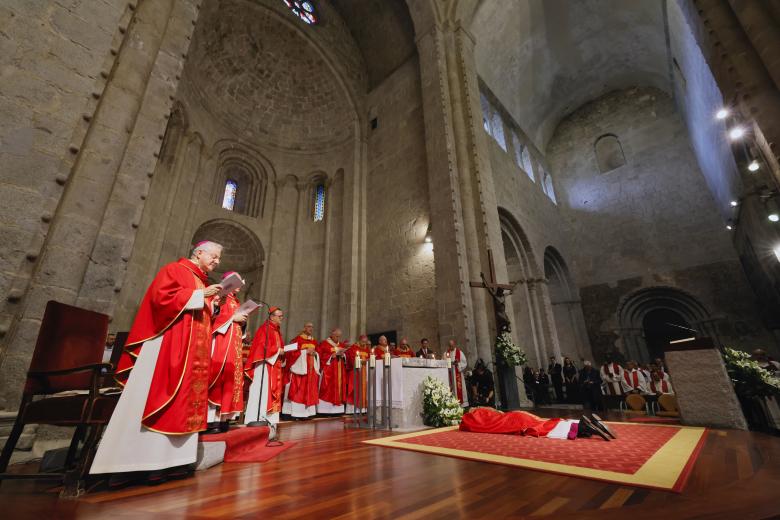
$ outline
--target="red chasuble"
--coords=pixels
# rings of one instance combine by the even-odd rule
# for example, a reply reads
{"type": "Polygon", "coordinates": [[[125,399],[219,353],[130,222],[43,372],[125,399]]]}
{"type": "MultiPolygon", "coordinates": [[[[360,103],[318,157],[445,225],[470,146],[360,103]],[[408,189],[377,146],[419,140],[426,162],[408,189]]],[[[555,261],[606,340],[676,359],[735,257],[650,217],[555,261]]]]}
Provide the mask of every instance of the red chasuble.
{"type": "Polygon", "coordinates": [[[346,402],[355,406],[354,397],[354,369],[356,356],[360,357],[362,364],[361,374],[362,378],[361,390],[362,402],[358,404],[357,408],[367,408],[367,397],[366,393],[367,385],[367,368],[366,363],[372,350],[370,346],[362,346],[356,343],[349,347],[346,353],[347,383],[347,397],[346,402]]]}
{"type": "Polygon", "coordinates": [[[195,290],[206,288],[207,275],[188,259],[183,258],[163,267],[149,286],[137,313],[117,368],[116,379],[123,387],[144,343],[162,335],[162,340],[141,423],[150,430],[168,434],[181,434],[197,432],[206,429],[209,355],[211,332],[211,319],[210,306],[207,301],[202,309],[184,310],[195,290]]]}
{"type": "Polygon", "coordinates": [[[309,352],[316,352],[317,342],[312,336],[306,336],[303,332],[294,339],[298,346],[298,350],[285,353],[287,371],[302,356],[306,356],[307,371],[307,375],[298,375],[290,372],[289,376],[290,380],[290,386],[288,395],[288,399],[292,402],[303,404],[308,407],[317,405],[319,401],[319,378],[314,365],[314,356],[309,354],[309,352]]]}
{"type": "Polygon", "coordinates": [[[484,408],[480,407],[464,414],[459,427],[461,431],[480,433],[493,433],[514,434],[538,437],[544,437],[552,431],[561,419],[544,419],[530,413],[518,411],[504,413],[491,408],[484,408]]]}
{"type": "Polygon", "coordinates": [[[213,325],[213,337],[214,343],[209,372],[209,390],[208,399],[211,404],[220,407],[220,414],[230,414],[243,411],[244,404],[243,393],[243,383],[242,340],[243,332],[240,324],[232,321],[234,314],[241,304],[233,294],[227,296],[213,325]],[[216,331],[228,321],[232,322],[224,334],[220,334],[216,331]]]}
{"type": "Polygon", "coordinates": [[[415,353],[412,348],[407,346],[406,349],[399,346],[391,350],[391,354],[393,357],[410,358],[415,357],[415,353]]]}
{"type": "Polygon", "coordinates": [[[266,363],[269,378],[268,385],[270,397],[267,404],[267,414],[281,412],[281,405],[283,388],[282,383],[282,352],[283,343],[278,325],[266,320],[258,329],[254,336],[244,368],[246,376],[251,380],[253,380],[255,368],[267,359],[273,358],[275,354],[279,353],[273,364],[266,363]]]}
{"type": "MultiPolygon", "coordinates": [[[[377,359],[383,361],[384,359],[385,351],[380,346],[376,346],[373,350],[373,352],[377,359]]],[[[391,352],[391,356],[392,358],[392,354],[391,352]]],[[[390,352],[389,349],[388,352],[390,352]]]]}
{"type": "Polygon", "coordinates": [[[317,350],[320,359],[321,375],[321,381],[319,391],[319,399],[337,406],[344,404],[347,393],[347,380],[345,368],[344,358],[336,355],[337,348],[346,348],[342,342],[335,343],[330,337],[319,344],[317,350]]]}

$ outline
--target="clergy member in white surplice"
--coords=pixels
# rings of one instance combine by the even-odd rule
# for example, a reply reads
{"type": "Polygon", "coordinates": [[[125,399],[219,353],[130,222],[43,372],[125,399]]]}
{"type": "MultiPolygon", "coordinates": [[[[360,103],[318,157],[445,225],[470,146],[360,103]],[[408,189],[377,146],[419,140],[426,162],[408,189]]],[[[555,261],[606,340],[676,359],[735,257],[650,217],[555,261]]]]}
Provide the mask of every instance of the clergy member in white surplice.
{"type": "Polygon", "coordinates": [[[629,361],[627,364],[627,368],[624,372],[624,376],[622,384],[624,393],[635,393],[646,394],[650,393],[647,380],[635,361],[629,361]]]}
{"type": "Polygon", "coordinates": [[[148,288],[131,328],[116,374],[117,381],[125,387],[100,443],[90,470],[91,474],[154,471],[177,468],[172,472],[182,472],[180,467],[196,462],[198,433],[206,428],[209,356],[211,344],[212,299],[221,289],[221,285],[206,286],[207,274],[218,266],[223,246],[212,242],[201,242],[195,246],[190,259],[181,259],[163,267],[148,288]]]}
{"type": "MultiPolygon", "coordinates": [[[[445,358],[450,358],[455,369],[455,390],[462,407],[468,407],[468,394],[464,376],[464,372],[467,366],[467,360],[464,352],[458,348],[455,340],[449,340],[448,349],[444,354],[445,358]]],[[[450,373],[450,378],[453,376],[450,373]]]]}
{"type": "Polygon", "coordinates": [[[619,363],[608,360],[601,367],[600,372],[602,391],[603,394],[607,396],[622,396],[623,394],[624,369],[619,363]]]}
{"type": "Polygon", "coordinates": [[[283,311],[279,308],[274,306],[269,309],[269,319],[261,325],[254,336],[248,357],[244,366],[245,374],[251,381],[245,415],[245,424],[267,422],[274,426],[278,423],[281,410],[283,389],[282,378],[283,343],[280,331],[280,325],[284,317],[283,311]]]}
{"type": "Polygon", "coordinates": [[[290,343],[298,345],[295,350],[290,350],[285,353],[285,360],[287,373],[285,378],[288,382],[285,386],[282,414],[289,415],[297,419],[304,419],[316,415],[316,409],[319,399],[319,380],[320,364],[317,352],[317,342],[313,335],[314,323],[306,322],[301,333],[290,343]]]}

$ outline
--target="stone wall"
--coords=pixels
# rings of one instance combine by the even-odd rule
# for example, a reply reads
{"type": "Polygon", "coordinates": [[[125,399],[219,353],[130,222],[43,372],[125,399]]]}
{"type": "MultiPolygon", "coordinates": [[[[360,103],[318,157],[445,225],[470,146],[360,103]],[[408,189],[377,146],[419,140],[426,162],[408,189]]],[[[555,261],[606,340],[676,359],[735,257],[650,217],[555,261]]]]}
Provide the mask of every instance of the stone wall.
{"type": "Polygon", "coordinates": [[[397,329],[399,338],[406,335],[414,346],[421,337],[428,337],[435,350],[440,344],[436,319],[434,265],[435,244],[424,244],[430,218],[424,128],[418,59],[414,55],[368,95],[369,116],[376,119],[376,127],[368,133],[367,241],[367,331],[371,333],[397,329]]]}
{"type": "Polygon", "coordinates": [[[548,158],[558,183],[561,210],[571,229],[571,246],[577,257],[575,268],[580,281],[584,314],[596,358],[615,348],[626,349],[624,325],[618,322],[618,308],[632,292],[649,287],[667,287],[684,291],[705,307],[713,328],[708,333],[719,337],[722,342],[766,346],[770,338],[758,319],[754,300],[716,205],[698,166],[683,122],[669,97],[656,89],[630,89],[611,93],[579,109],[562,122],[550,144],[548,158]],[[627,164],[605,173],[599,173],[593,144],[603,134],[613,134],[620,140],[627,164]]]}

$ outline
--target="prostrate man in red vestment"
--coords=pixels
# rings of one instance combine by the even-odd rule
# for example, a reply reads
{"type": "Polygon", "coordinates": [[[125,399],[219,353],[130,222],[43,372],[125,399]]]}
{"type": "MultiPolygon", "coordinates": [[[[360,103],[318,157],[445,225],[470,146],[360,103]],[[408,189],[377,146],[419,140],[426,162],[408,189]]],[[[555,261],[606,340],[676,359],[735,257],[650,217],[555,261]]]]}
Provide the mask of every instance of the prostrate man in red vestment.
{"type": "MultiPolygon", "coordinates": [[[[466,390],[465,378],[463,373],[467,366],[467,360],[465,354],[462,350],[458,348],[455,340],[451,339],[448,344],[448,348],[444,355],[446,360],[447,356],[450,358],[455,369],[455,377],[456,375],[455,386],[458,399],[463,407],[468,407],[468,394],[466,390]]],[[[452,376],[450,372],[450,379],[452,376]]]]}
{"type": "Polygon", "coordinates": [[[321,414],[345,414],[345,402],[347,394],[347,377],[345,365],[345,359],[346,345],[340,341],[342,332],[338,327],[330,331],[330,336],[319,345],[317,349],[321,368],[321,377],[319,391],[319,400],[316,411],[321,414]]]}
{"type": "Polygon", "coordinates": [[[359,337],[359,341],[350,346],[346,353],[347,381],[347,386],[346,413],[353,413],[356,407],[355,398],[355,387],[354,376],[356,361],[356,357],[360,357],[362,368],[361,373],[360,390],[361,398],[359,403],[357,403],[357,408],[360,413],[366,412],[367,407],[367,398],[366,394],[367,386],[367,375],[366,364],[369,357],[372,352],[371,344],[367,335],[364,334],[359,337]]]}
{"type": "Polygon", "coordinates": [[[411,358],[415,357],[415,353],[413,349],[409,346],[407,338],[403,337],[400,341],[400,345],[391,351],[391,354],[395,357],[407,358],[411,358]]]}
{"type": "Polygon", "coordinates": [[[278,424],[282,401],[282,371],[283,343],[280,331],[280,325],[285,314],[279,307],[270,307],[269,312],[269,318],[260,326],[255,334],[244,368],[245,374],[251,381],[245,415],[245,424],[261,421],[266,421],[274,427],[278,424]]]}
{"type": "Polygon", "coordinates": [[[316,415],[316,406],[319,401],[319,378],[320,364],[318,355],[316,350],[317,342],[313,335],[313,323],[308,322],[304,324],[303,331],[290,343],[297,343],[298,349],[294,351],[290,351],[285,354],[286,369],[289,373],[289,386],[285,389],[285,393],[282,413],[297,418],[307,418],[316,415]]]}
{"type": "Polygon", "coordinates": [[[622,384],[624,380],[624,373],[625,371],[622,366],[616,362],[608,360],[601,366],[600,375],[602,382],[602,393],[607,396],[623,396],[623,389],[622,384]]]}
{"type": "MultiPolygon", "coordinates": [[[[244,332],[243,327],[247,320],[246,314],[236,312],[241,307],[236,295],[241,289],[237,288],[225,297],[224,302],[219,307],[219,313],[214,320],[209,379],[208,433],[216,433],[228,431],[229,420],[236,418],[244,409],[243,388],[243,368],[242,353],[244,332]]],[[[229,276],[237,273],[230,271],[221,276],[223,280],[229,276]]]]}
{"type": "Polygon", "coordinates": [[[624,375],[622,383],[624,393],[640,393],[645,394],[649,393],[646,379],[642,372],[635,361],[629,361],[627,364],[627,370],[624,371],[624,375]]]}
{"type": "Polygon", "coordinates": [[[137,313],[117,368],[117,381],[124,385],[124,389],[96,453],[90,472],[94,474],[154,471],[156,480],[164,478],[158,471],[171,468],[167,473],[172,476],[183,474],[180,467],[196,462],[198,432],[206,429],[207,415],[209,354],[211,343],[211,298],[221,290],[221,285],[207,285],[207,274],[218,266],[223,246],[212,242],[201,242],[195,246],[190,259],[180,259],[163,267],[149,286],[137,313]]]}

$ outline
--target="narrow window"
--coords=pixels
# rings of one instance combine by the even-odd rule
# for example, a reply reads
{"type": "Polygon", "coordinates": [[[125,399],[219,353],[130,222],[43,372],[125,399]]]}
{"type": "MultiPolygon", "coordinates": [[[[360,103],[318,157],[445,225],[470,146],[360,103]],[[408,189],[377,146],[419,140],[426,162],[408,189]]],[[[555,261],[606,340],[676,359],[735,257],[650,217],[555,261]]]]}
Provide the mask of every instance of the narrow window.
{"type": "Polygon", "coordinates": [[[226,180],[225,188],[222,203],[222,208],[233,212],[235,203],[238,185],[237,182],[231,179],[226,180]]]}
{"type": "Polygon", "coordinates": [[[319,222],[324,219],[325,203],[325,188],[324,184],[318,184],[315,189],[314,212],[314,221],[319,222]]]}

